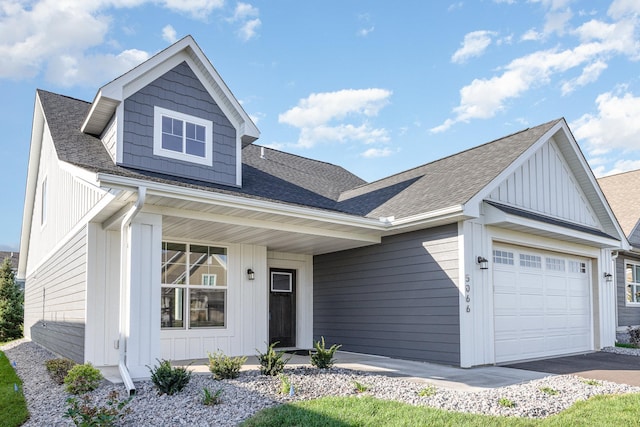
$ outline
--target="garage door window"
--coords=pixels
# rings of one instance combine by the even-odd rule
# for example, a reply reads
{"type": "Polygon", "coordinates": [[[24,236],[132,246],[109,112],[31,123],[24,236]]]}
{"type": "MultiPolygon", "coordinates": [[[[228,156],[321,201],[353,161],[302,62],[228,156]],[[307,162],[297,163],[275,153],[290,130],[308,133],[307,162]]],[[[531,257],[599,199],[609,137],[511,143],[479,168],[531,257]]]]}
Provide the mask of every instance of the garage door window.
{"type": "Polygon", "coordinates": [[[562,259],[547,257],[546,258],[546,269],[549,271],[555,271],[564,272],[565,270],[565,261],[562,259]]]}
{"type": "Polygon", "coordinates": [[[634,304],[640,304],[640,264],[630,263],[626,263],[626,297],[627,303],[634,304]]]}
{"type": "Polygon", "coordinates": [[[514,256],[513,252],[504,251],[498,250],[494,250],[493,253],[493,262],[497,264],[515,265],[514,264],[514,256]]]}
{"type": "Polygon", "coordinates": [[[542,269],[541,257],[536,255],[520,254],[520,266],[523,267],[542,269]]]}
{"type": "Polygon", "coordinates": [[[569,264],[569,271],[572,273],[586,273],[586,263],[575,261],[571,261],[570,259],[569,264]]]}

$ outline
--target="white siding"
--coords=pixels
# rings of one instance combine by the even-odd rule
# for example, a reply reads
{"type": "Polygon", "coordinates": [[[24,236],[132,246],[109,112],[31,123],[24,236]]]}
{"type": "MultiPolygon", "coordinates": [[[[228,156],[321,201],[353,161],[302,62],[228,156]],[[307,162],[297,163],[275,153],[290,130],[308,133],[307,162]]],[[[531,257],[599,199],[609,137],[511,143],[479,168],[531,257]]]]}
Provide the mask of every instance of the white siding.
{"type": "Polygon", "coordinates": [[[494,190],[487,199],[518,207],[591,227],[600,227],[597,218],[575,178],[558,150],[554,141],[551,140],[545,144],[520,167],[494,190]]]}
{"type": "Polygon", "coordinates": [[[105,192],[89,185],[89,184],[76,178],[68,172],[60,167],[52,140],[47,128],[45,127],[43,138],[34,205],[32,213],[32,224],[28,257],[27,276],[33,273],[34,269],[46,259],[61,241],[68,239],[68,234],[100,200],[105,192]],[[42,211],[43,207],[42,192],[42,183],[46,178],[46,221],[42,223],[42,211]]]}
{"type": "Polygon", "coordinates": [[[55,352],[80,362],[84,362],[84,351],[87,245],[85,226],[34,272],[26,278],[25,295],[25,336],[55,352]]]}
{"type": "Polygon", "coordinates": [[[108,124],[105,130],[101,136],[102,142],[110,156],[114,162],[116,161],[117,139],[117,120],[115,115],[108,124]]]}

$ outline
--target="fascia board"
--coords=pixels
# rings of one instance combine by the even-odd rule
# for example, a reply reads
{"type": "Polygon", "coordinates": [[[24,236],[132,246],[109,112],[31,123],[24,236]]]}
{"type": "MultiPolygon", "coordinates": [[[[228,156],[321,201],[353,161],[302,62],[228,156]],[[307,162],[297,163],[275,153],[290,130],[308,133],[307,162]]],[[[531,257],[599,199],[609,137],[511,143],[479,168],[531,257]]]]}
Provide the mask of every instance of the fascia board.
{"type": "Polygon", "coordinates": [[[388,226],[379,220],[354,216],[342,213],[318,210],[313,208],[289,205],[269,201],[259,200],[189,188],[119,176],[99,173],[97,178],[101,187],[129,189],[145,186],[147,190],[147,195],[161,196],[190,201],[212,204],[261,212],[278,214],[298,218],[303,218],[380,231],[386,230],[388,226]]]}
{"type": "Polygon", "coordinates": [[[30,144],[28,168],[27,172],[21,232],[20,249],[20,253],[17,277],[20,279],[24,279],[26,275],[26,269],[28,257],[33,215],[33,210],[35,202],[35,195],[36,191],[44,129],[47,125],[46,120],[40,99],[36,91],[32,124],[32,131],[30,144]]]}
{"type": "Polygon", "coordinates": [[[390,220],[380,219],[389,225],[389,231],[398,231],[409,228],[427,228],[439,224],[456,222],[463,219],[470,219],[464,216],[463,205],[455,205],[450,207],[402,218],[390,220]]]}

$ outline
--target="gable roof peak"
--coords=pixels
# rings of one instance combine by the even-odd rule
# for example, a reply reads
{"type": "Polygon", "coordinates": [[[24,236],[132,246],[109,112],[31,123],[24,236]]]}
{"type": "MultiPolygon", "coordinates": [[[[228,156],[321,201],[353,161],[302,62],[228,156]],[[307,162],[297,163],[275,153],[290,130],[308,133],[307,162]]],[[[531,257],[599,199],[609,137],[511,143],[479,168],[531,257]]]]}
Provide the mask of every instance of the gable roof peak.
{"type": "Polygon", "coordinates": [[[186,62],[230,121],[237,127],[237,131],[241,135],[243,146],[251,143],[259,138],[260,133],[258,129],[191,35],[187,35],[173,44],[167,47],[140,64],[101,87],[98,91],[93,101],[81,128],[82,132],[94,135],[100,134],[116,111],[118,105],[123,102],[126,98],[181,63],[186,62]]]}

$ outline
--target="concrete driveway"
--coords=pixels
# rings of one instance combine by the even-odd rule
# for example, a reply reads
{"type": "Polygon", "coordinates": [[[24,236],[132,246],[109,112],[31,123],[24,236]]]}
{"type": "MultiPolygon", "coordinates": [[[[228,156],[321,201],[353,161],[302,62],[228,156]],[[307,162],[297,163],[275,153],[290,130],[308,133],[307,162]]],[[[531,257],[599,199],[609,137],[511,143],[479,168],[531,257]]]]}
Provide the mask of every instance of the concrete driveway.
{"type": "Polygon", "coordinates": [[[571,374],[590,379],[603,380],[636,386],[640,386],[640,357],[603,352],[597,352],[580,355],[570,356],[527,362],[505,365],[510,368],[524,370],[553,374],[571,374]]]}

